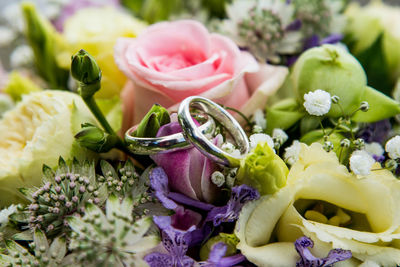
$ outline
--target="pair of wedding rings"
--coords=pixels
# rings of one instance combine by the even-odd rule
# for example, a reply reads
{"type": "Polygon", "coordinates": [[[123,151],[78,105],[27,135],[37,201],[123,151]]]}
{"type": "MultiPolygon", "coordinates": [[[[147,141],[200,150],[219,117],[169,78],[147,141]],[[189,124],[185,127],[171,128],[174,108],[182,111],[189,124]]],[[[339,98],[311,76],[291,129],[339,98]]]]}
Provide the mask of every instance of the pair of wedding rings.
{"type": "Polygon", "coordinates": [[[213,144],[214,143],[205,136],[211,134],[215,131],[215,120],[228,131],[238,147],[242,155],[247,154],[250,148],[248,139],[245,132],[237,121],[233,117],[232,115],[220,106],[207,98],[196,96],[192,96],[183,100],[180,105],[178,111],[178,121],[182,129],[182,133],[178,133],[166,136],[151,138],[144,138],[136,137],[132,135],[136,127],[130,128],[125,134],[125,141],[129,144],[129,148],[134,154],[149,155],[159,153],[175,151],[188,148],[194,146],[207,157],[219,164],[232,167],[238,167],[240,163],[241,157],[230,154],[213,144]],[[204,124],[197,126],[191,115],[191,109],[195,108],[207,115],[207,120],[204,124]]]}

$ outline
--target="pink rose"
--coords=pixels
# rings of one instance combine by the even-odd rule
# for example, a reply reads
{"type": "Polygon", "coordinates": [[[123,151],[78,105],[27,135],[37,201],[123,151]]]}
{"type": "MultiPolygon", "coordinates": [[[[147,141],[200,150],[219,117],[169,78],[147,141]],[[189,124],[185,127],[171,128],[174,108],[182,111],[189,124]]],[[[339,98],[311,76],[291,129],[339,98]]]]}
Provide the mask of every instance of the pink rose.
{"type": "Polygon", "coordinates": [[[240,109],[248,116],[257,108],[263,108],[266,102],[266,97],[276,91],[282,84],[288,72],[286,67],[275,67],[267,65],[259,65],[256,61],[248,52],[240,51],[234,42],[228,38],[218,34],[208,32],[204,26],[198,22],[189,20],[181,20],[181,21],[157,23],[149,27],[136,38],[119,38],[115,47],[115,59],[118,66],[131,81],[126,85],[122,93],[122,98],[124,102],[124,130],[132,125],[138,123],[154,103],[158,103],[167,108],[175,108],[178,103],[188,96],[195,95],[204,96],[224,105],[240,109]]]}

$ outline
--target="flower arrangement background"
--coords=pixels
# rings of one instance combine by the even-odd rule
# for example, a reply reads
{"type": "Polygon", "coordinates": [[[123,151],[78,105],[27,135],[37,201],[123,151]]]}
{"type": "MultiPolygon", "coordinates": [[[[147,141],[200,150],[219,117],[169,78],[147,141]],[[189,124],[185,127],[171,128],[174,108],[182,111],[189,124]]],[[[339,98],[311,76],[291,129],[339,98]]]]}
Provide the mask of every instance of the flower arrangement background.
{"type": "Polygon", "coordinates": [[[0,266],[205,266],[212,267],[247,266],[400,266],[400,187],[398,162],[400,158],[400,52],[400,8],[397,1],[368,1],[322,0],[196,0],[181,1],[145,0],[139,1],[119,0],[39,0],[35,1],[0,1],[0,266]]]}

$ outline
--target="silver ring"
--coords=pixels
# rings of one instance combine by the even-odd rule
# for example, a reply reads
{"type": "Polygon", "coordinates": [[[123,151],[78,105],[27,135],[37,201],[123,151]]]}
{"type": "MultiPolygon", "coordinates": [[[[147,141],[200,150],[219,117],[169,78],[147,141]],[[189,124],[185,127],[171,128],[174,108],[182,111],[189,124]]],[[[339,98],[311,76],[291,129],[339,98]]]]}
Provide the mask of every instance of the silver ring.
{"type": "MultiPolygon", "coordinates": [[[[175,151],[185,149],[192,147],[192,144],[186,140],[182,133],[178,133],[166,136],[156,137],[152,138],[142,137],[136,137],[131,134],[136,130],[137,126],[134,126],[125,132],[125,140],[128,145],[129,150],[135,154],[144,155],[150,155],[159,153],[163,153],[175,151]]],[[[212,134],[215,130],[215,123],[211,116],[207,116],[207,120],[205,123],[198,127],[199,131],[203,134],[212,134]]]]}
{"type": "Polygon", "coordinates": [[[216,162],[223,165],[233,167],[238,167],[243,156],[237,157],[232,155],[224,151],[215,145],[208,139],[204,135],[196,125],[191,116],[190,111],[190,106],[201,110],[212,117],[217,121],[222,124],[231,135],[239,147],[240,152],[243,154],[247,154],[250,149],[249,142],[246,134],[238,122],[224,109],[217,104],[207,98],[196,96],[191,96],[182,101],[178,110],[178,120],[183,130],[184,136],[207,157],[216,162]]]}

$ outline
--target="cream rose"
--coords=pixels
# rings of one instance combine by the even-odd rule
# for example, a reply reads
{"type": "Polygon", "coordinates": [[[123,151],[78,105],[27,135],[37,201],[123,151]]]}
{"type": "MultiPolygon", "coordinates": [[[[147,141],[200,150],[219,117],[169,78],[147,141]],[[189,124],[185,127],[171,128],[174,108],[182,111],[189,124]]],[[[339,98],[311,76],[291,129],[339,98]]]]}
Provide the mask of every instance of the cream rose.
{"type": "Polygon", "coordinates": [[[155,102],[169,109],[190,95],[200,95],[214,100],[228,106],[241,109],[246,115],[250,115],[256,108],[263,108],[266,102],[266,97],[271,94],[281,86],[288,72],[286,67],[275,67],[264,64],[260,66],[248,52],[240,51],[233,41],[219,34],[209,33],[205,27],[198,22],[189,20],[181,20],[181,21],[157,23],[149,27],[136,38],[120,38],[115,47],[115,59],[118,66],[131,80],[122,93],[122,97],[124,101],[124,128],[139,122],[144,115],[155,102]]]}
{"type": "Polygon", "coordinates": [[[353,257],[337,265],[340,266],[357,266],[363,262],[374,262],[380,266],[395,266],[400,263],[400,210],[398,204],[400,200],[400,182],[387,170],[374,171],[363,179],[359,179],[338,162],[336,155],[332,152],[328,153],[323,150],[321,144],[315,143],[308,147],[303,145],[298,161],[294,164],[289,173],[286,186],[275,194],[266,196],[244,207],[236,227],[236,233],[240,240],[238,247],[247,258],[258,266],[294,266],[299,257],[295,250],[294,241],[298,238],[305,235],[311,238],[315,243],[312,253],[319,257],[324,256],[333,248],[339,248],[351,250],[353,257]]]}

